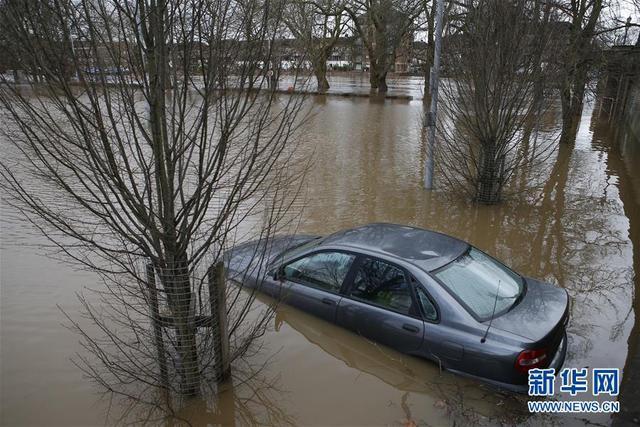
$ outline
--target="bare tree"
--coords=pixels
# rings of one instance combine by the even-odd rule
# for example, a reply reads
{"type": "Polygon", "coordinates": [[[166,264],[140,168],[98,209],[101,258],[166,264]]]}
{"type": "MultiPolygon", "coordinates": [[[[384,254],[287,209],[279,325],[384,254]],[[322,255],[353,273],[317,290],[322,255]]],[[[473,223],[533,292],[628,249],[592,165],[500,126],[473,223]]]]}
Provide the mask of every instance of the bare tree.
{"type": "MultiPolygon", "coordinates": [[[[242,298],[226,287],[221,267],[224,250],[250,235],[267,241],[291,220],[289,209],[298,189],[301,176],[292,164],[295,154],[294,135],[304,99],[300,96],[279,98],[275,92],[264,90],[264,64],[269,64],[271,43],[281,23],[281,8],[267,0],[32,0],[25,2],[6,0],[1,3],[3,28],[10,35],[12,54],[40,71],[43,81],[29,80],[30,88],[17,86],[4,79],[0,82],[0,101],[4,136],[13,155],[3,156],[0,172],[8,203],[15,205],[66,256],[101,275],[105,286],[80,299],[97,335],[73,320],[92,356],[81,355],[78,362],[89,376],[109,390],[141,401],[162,390],[176,397],[202,394],[210,384],[228,377],[230,362],[244,355],[270,314],[252,315],[251,298],[242,298]]],[[[266,244],[256,258],[270,255],[266,244]]]]}
{"type": "Polygon", "coordinates": [[[386,78],[393,64],[398,48],[402,45],[410,45],[413,40],[413,30],[419,26],[415,21],[423,12],[421,0],[350,0],[346,6],[346,10],[357,33],[362,40],[368,53],[370,65],[370,80],[371,88],[383,93],[388,90],[386,78]]]}
{"type": "MultiPolygon", "coordinates": [[[[640,0],[632,0],[633,8],[636,18],[634,26],[636,27],[640,27],[640,14],[640,0]]],[[[635,46],[640,46],[640,30],[637,30],[637,36],[635,44],[635,46]]],[[[624,22],[628,32],[629,25],[630,21],[624,22]]]]}
{"type": "Polygon", "coordinates": [[[433,63],[435,36],[435,14],[436,12],[435,1],[423,0],[422,5],[424,14],[426,18],[425,22],[426,24],[426,48],[424,52],[424,71],[425,75],[424,86],[424,101],[427,102],[429,97],[430,91],[431,68],[433,63]]]}
{"type": "Polygon", "coordinates": [[[611,46],[640,45],[640,0],[609,0],[606,7],[601,16],[601,23],[596,33],[596,35],[601,37],[606,45],[611,46]]]}
{"type": "MultiPolygon", "coordinates": [[[[534,97],[546,76],[538,71],[540,43],[547,47],[551,40],[551,35],[538,19],[532,19],[532,13],[539,13],[535,5],[526,0],[511,2],[500,0],[479,0],[468,4],[466,13],[459,15],[460,22],[455,24],[459,31],[447,37],[443,58],[449,77],[441,82],[443,97],[441,104],[442,114],[439,118],[438,129],[440,140],[437,163],[445,183],[465,192],[474,200],[480,203],[492,204],[500,201],[505,187],[515,171],[541,159],[548,151],[539,146],[537,150],[526,149],[533,124],[542,113],[534,97]]],[[[548,147],[550,140],[541,145],[548,147]]]]}
{"type": "Polygon", "coordinates": [[[37,13],[39,17],[40,23],[44,26],[41,32],[28,35],[31,43],[37,43],[39,38],[44,36],[44,32],[48,31],[46,36],[56,41],[50,48],[56,53],[47,56],[44,51],[40,54],[39,63],[30,58],[20,57],[15,54],[15,50],[10,47],[23,41],[10,31],[10,23],[4,19],[0,24],[0,36],[5,48],[4,61],[8,61],[14,69],[20,69],[29,74],[32,79],[39,80],[42,75],[41,64],[54,65],[47,62],[55,55],[59,65],[69,73],[69,67],[70,57],[66,53],[71,50],[67,40],[62,39],[60,33],[55,31],[56,27],[56,18],[49,8],[40,0],[4,0],[0,5],[1,11],[7,11],[11,8],[16,14],[20,12],[22,20],[27,21],[29,13],[37,13]]]}
{"type": "MultiPolygon", "coordinates": [[[[437,1],[426,0],[422,0],[422,15],[416,23],[418,29],[426,33],[426,45],[422,57],[424,64],[424,71],[425,75],[424,86],[424,101],[428,103],[430,96],[430,88],[431,68],[434,60],[435,28],[436,6],[437,1]]],[[[447,34],[446,27],[452,24],[455,26],[459,13],[466,13],[466,3],[451,2],[444,2],[443,21],[443,25],[445,29],[442,33],[447,34]]]]}
{"type": "Polygon", "coordinates": [[[596,43],[597,30],[602,10],[606,5],[605,0],[579,0],[575,1],[559,1],[554,3],[554,9],[558,22],[567,22],[564,34],[559,34],[561,43],[561,53],[558,57],[560,67],[560,94],[563,124],[561,142],[573,141],[582,111],[587,85],[591,78],[590,73],[594,70],[597,63],[599,48],[596,43]]]}
{"type": "Polygon", "coordinates": [[[317,82],[317,88],[319,92],[326,92],[330,87],[327,78],[327,61],[330,57],[334,48],[345,28],[346,17],[342,0],[321,0],[317,1],[295,0],[287,4],[284,19],[285,23],[296,39],[298,48],[306,53],[311,63],[317,82]]]}

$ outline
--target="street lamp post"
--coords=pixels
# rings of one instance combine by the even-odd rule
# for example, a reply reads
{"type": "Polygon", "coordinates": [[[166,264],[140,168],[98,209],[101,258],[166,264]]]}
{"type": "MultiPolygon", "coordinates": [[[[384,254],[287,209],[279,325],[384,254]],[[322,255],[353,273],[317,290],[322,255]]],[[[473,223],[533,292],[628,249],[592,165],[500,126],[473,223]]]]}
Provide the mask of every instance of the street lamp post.
{"type": "Polygon", "coordinates": [[[434,45],[434,56],[433,63],[430,74],[430,86],[429,84],[431,98],[430,107],[426,117],[427,135],[427,156],[425,168],[424,185],[425,189],[429,190],[433,189],[434,160],[435,148],[436,115],[437,115],[438,92],[440,61],[441,53],[444,0],[437,0],[434,45]]]}

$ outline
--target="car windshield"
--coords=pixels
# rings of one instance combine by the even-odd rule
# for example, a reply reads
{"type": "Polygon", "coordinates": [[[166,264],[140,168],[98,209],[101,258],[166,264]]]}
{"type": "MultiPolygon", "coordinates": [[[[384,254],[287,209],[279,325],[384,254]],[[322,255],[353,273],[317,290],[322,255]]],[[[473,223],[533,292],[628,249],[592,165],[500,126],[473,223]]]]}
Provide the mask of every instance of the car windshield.
{"type": "Polygon", "coordinates": [[[475,315],[483,320],[491,318],[493,314],[498,314],[508,309],[515,304],[524,290],[523,280],[520,276],[494,259],[474,248],[470,248],[466,253],[437,271],[435,275],[442,284],[475,315]]]}

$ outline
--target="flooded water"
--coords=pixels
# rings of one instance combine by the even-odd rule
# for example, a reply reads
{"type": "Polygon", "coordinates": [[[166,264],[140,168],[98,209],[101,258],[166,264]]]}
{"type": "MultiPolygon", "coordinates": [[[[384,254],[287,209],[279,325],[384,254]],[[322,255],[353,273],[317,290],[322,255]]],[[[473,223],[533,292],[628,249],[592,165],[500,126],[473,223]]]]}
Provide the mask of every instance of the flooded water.
{"type": "MultiPolygon", "coordinates": [[[[540,187],[518,192],[497,206],[475,206],[439,190],[429,193],[420,189],[426,150],[419,130],[423,103],[320,97],[310,99],[316,109],[304,132],[304,148],[315,153],[315,161],[306,180],[308,192],[300,232],[323,234],[370,222],[390,222],[408,224],[444,232],[468,241],[524,274],[552,282],[569,290],[572,300],[567,367],[624,367],[629,355],[628,344],[640,332],[635,305],[640,269],[640,144],[598,117],[597,109],[587,105],[574,145],[562,146],[549,158],[540,187]]],[[[267,362],[258,379],[226,389],[217,405],[210,402],[195,402],[176,415],[197,425],[239,423],[339,425],[445,425],[517,423],[539,424],[542,420],[528,414],[524,397],[502,394],[473,381],[439,370],[438,365],[396,352],[289,307],[280,307],[264,340],[265,346],[255,363],[267,362]]],[[[102,425],[111,405],[108,398],[99,399],[98,390],[88,383],[68,358],[81,349],[76,336],[63,327],[64,317],[57,305],[72,315],[80,309],[74,294],[84,286],[96,286],[95,277],[48,258],[37,244],[43,240],[15,216],[9,206],[3,206],[1,262],[1,423],[7,425],[102,425]]],[[[543,420],[572,425],[588,422],[610,424],[609,415],[586,415],[543,420]]],[[[515,179],[524,188],[532,179],[524,172],[515,179]]]]}
{"type": "MultiPolygon", "coordinates": [[[[339,94],[348,94],[367,95],[371,93],[369,82],[369,74],[358,71],[345,72],[335,71],[329,71],[327,77],[330,87],[327,93],[336,95],[339,94]]],[[[388,91],[387,95],[400,98],[417,100],[423,98],[424,92],[424,78],[415,76],[401,76],[389,74],[387,78],[388,91]]],[[[285,74],[279,77],[278,85],[278,89],[285,90],[294,85],[299,88],[310,91],[317,91],[317,83],[315,77],[311,76],[298,76],[297,78],[289,74],[285,74]]]]}

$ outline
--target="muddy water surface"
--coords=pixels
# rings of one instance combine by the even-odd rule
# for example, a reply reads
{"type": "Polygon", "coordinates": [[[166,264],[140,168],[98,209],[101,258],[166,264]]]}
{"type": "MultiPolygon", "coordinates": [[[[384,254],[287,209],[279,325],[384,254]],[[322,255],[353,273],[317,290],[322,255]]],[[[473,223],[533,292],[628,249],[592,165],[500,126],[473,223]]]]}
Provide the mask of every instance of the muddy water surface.
{"type": "MultiPolygon", "coordinates": [[[[625,367],[630,336],[639,332],[633,302],[640,269],[638,231],[640,220],[640,145],[620,131],[613,131],[592,106],[587,106],[574,144],[554,151],[543,170],[543,184],[532,190],[523,191],[534,178],[528,171],[516,177],[521,187],[501,205],[478,207],[439,191],[427,193],[420,189],[425,154],[418,125],[423,103],[316,97],[310,101],[316,103],[316,111],[304,131],[304,149],[315,152],[315,161],[308,177],[308,194],[300,231],[321,234],[370,222],[394,222],[434,229],[465,239],[526,275],[550,281],[566,288],[573,298],[567,367],[625,367]]],[[[498,393],[474,381],[440,371],[437,365],[397,353],[289,307],[280,307],[264,340],[266,350],[256,357],[256,363],[268,361],[258,380],[226,390],[218,405],[198,401],[178,415],[198,424],[266,422],[272,424],[408,425],[412,422],[428,425],[522,423],[556,422],[561,424],[610,423],[609,416],[598,415],[534,419],[527,413],[524,399],[498,393]]],[[[97,390],[86,381],[68,358],[81,349],[75,336],[60,325],[65,320],[56,303],[72,314],[80,309],[73,294],[83,286],[97,285],[94,277],[44,256],[36,245],[42,241],[6,206],[2,206],[2,285],[0,291],[1,423],[7,425],[104,424],[110,400],[98,400],[97,390]]]]}

